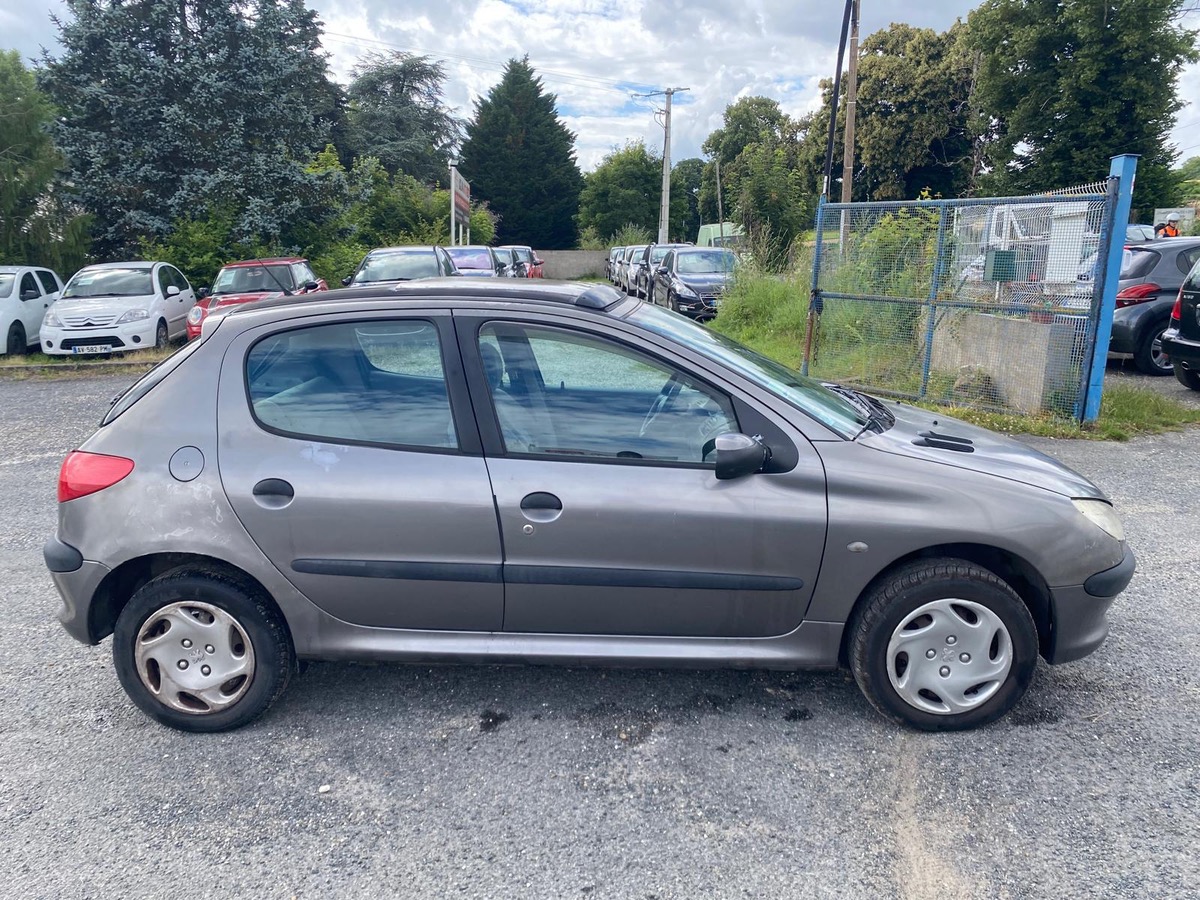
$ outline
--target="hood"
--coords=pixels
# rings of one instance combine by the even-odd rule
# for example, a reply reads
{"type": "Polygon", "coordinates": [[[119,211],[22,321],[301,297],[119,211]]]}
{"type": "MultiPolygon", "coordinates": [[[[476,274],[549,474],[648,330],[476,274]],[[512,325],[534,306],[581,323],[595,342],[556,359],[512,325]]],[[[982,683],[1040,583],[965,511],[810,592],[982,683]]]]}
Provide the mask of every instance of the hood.
{"type": "Polygon", "coordinates": [[[867,432],[858,439],[859,444],[882,451],[1031,485],[1066,497],[1108,499],[1100,489],[1083,476],[1054,459],[1020,442],[936,412],[932,412],[901,403],[884,401],[886,407],[895,417],[895,425],[883,433],[867,432]],[[969,453],[954,447],[969,447],[969,453]]]}
{"type": "Polygon", "coordinates": [[[141,296],[91,297],[60,298],[51,305],[57,315],[67,315],[74,316],[94,314],[99,315],[120,314],[131,308],[147,306],[154,302],[155,294],[141,296]]]}
{"type": "Polygon", "coordinates": [[[238,305],[259,300],[270,296],[283,295],[280,290],[259,292],[223,294],[210,296],[208,306],[210,311],[223,307],[238,305]]]}

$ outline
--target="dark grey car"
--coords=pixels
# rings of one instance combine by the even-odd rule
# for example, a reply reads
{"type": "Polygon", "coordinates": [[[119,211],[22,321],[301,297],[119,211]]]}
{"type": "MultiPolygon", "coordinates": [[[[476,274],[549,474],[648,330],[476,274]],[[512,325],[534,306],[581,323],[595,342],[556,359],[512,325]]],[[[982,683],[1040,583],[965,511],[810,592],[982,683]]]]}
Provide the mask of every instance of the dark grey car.
{"type": "Polygon", "coordinates": [[[1172,363],[1162,351],[1162,334],[1168,328],[1171,311],[1185,277],[1200,258],[1200,238],[1168,238],[1142,242],[1125,248],[1123,257],[1109,352],[1132,354],[1137,368],[1145,374],[1166,376],[1173,373],[1172,363]]]}
{"type": "Polygon", "coordinates": [[[507,661],[797,668],[848,666],[872,704],[894,719],[922,729],[962,729],[998,719],[1024,695],[1039,655],[1056,664],[1094,651],[1107,634],[1106,609],[1132,576],[1135,562],[1108,499],[1085,478],[1021,444],[935,413],[824,387],[685,318],[603,286],[459,278],[341,291],[298,304],[286,297],[234,310],[115,400],[97,432],[65,460],[59,486],[59,525],[44,554],[64,602],[59,617],[72,637],[93,644],[112,634],[116,674],[136,705],[165,724],[196,732],[238,727],[266,711],[304,659],[507,661]]]}

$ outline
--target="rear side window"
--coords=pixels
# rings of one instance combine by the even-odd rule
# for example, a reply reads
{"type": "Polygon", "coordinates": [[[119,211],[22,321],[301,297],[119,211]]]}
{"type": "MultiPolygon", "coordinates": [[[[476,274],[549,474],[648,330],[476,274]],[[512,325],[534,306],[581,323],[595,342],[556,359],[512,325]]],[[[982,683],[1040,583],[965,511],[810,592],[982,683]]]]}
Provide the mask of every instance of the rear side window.
{"type": "Polygon", "coordinates": [[[1200,247],[1182,251],[1177,256],[1177,265],[1180,271],[1186,276],[1200,259],[1200,247]]]}
{"type": "Polygon", "coordinates": [[[251,348],[246,361],[247,389],[255,418],[265,429],[288,436],[344,443],[443,449],[455,449],[459,446],[448,396],[439,331],[434,323],[419,318],[332,324],[291,330],[263,338],[251,348]]]}
{"type": "Polygon", "coordinates": [[[38,270],[36,274],[42,285],[45,293],[49,294],[59,291],[60,287],[56,281],[55,277],[49,270],[38,270]]]}
{"type": "Polygon", "coordinates": [[[1153,269],[1161,257],[1156,251],[1136,248],[1130,248],[1123,251],[1122,264],[1119,278],[1123,280],[1146,277],[1153,269]]]}

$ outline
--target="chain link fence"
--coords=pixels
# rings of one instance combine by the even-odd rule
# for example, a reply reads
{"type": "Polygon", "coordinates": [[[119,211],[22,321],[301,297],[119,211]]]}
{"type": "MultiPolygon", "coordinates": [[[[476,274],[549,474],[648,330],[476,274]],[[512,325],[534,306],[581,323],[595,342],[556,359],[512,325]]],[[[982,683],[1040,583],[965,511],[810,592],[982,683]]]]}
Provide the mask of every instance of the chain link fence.
{"type": "Polygon", "coordinates": [[[815,377],[861,387],[879,394],[994,410],[1082,417],[1100,317],[1117,178],[1030,197],[825,204],[818,209],[810,323],[804,354],[804,370],[815,377]]]}

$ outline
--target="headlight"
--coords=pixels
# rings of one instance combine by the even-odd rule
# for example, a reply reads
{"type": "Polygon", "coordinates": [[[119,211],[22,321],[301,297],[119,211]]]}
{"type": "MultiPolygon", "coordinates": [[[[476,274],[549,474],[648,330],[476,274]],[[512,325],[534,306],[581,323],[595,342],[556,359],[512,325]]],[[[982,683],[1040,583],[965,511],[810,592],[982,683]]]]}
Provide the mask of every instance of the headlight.
{"type": "Polygon", "coordinates": [[[1111,506],[1104,501],[1092,499],[1073,499],[1072,502],[1077,510],[1091,522],[1118,541],[1125,541],[1125,535],[1122,523],[1111,506]]]}
{"type": "Polygon", "coordinates": [[[691,288],[682,282],[677,282],[675,287],[676,293],[682,296],[694,298],[698,298],[698,294],[691,288]]]}
{"type": "Polygon", "coordinates": [[[46,312],[43,319],[43,323],[44,325],[57,328],[62,326],[62,322],[53,310],[46,312]]]}
{"type": "Polygon", "coordinates": [[[199,325],[202,321],[204,317],[204,308],[199,306],[193,306],[189,312],[187,318],[188,323],[194,325],[199,325]]]}
{"type": "Polygon", "coordinates": [[[125,324],[146,319],[149,315],[148,310],[141,308],[128,310],[116,320],[116,324],[125,324]]]}

